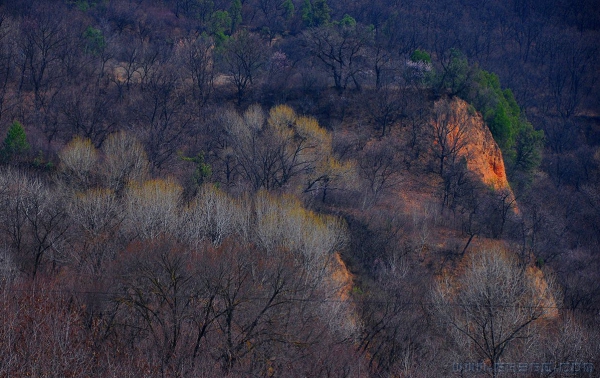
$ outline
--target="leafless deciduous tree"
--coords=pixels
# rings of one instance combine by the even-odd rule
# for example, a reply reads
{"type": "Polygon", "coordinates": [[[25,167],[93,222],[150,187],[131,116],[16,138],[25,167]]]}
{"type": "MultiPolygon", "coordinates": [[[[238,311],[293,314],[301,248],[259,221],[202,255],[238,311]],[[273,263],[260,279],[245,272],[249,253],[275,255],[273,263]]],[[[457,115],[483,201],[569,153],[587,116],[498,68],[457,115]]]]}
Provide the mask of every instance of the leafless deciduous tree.
{"type": "Polygon", "coordinates": [[[260,72],[266,61],[267,55],[267,49],[257,37],[243,30],[232,37],[225,47],[220,59],[223,72],[228,76],[228,80],[235,86],[237,94],[238,105],[242,103],[248,91],[256,82],[259,76],[260,72]]]}
{"type": "Polygon", "coordinates": [[[332,153],[331,135],[312,118],[299,116],[288,106],[278,106],[271,109],[267,117],[260,106],[254,105],[240,115],[233,111],[226,113],[223,120],[229,139],[228,147],[219,152],[221,161],[228,161],[229,156],[235,164],[235,170],[240,177],[252,186],[254,190],[264,189],[271,190],[294,185],[304,191],[313,191],[319,188],[325,190],[332,180],[340,177],[342,172],[351,171],[335,159],[332,153]]]}
{"type": "Polygon", "coordinates": [[[206,104],[213,90],[214,66],[213,52],[214,48],[213,42],[209,37],[192,35],[182,41],[175,50],[182,62],[183,66],[188,72],[192,79],[194,84],[193,92],[200,105],[206,104]]]}
{"type": "Polygon", "coordinates": [[[366,182],[366,190],[364,202],[372,204],[387,190],[400,183],[401,179],[401,172],[403,168],[403,163],[400,158],[399,148],[395,143],[389,140],[372,140],[367,143],[360,152],[358,159],[358,165],[361,176],[366,182]]]}
{"type": "Polygon", "coordinates": [[[361,89],[360,73],[365,70],[366,63],[365,60],[366,48],[373,37],[371,32],[366,28],[359,26],[329,25],[307,30],[304,35],[305,43],[308,50],[313,55],[324,65],[326,70],[332,75],[335,87],[338,91],[342,91],[346,89],[348,84],[352,82],[357,89],[361,89]]]}
{"type": "Polygon", "coordinates": [[[106,89],[93,85],[82,85],[80,88],[62,93],[57,100],[57,107],[59,110],[59,115],[60,125],[67,134],[73,134],[80,135],[91,140],[96,148],[101,146],[107,137],[116,127],[117,123],[115,111],[117,105],[115,99],[106,93],[106,89]]]}
{"type": "Polygon", "coordinates": [[[0,353],[3,357],[0,363],[0,376],[33,376],[37,375],[56,376],[92,376],[102,369],[95,364],[91,348],[93,341],[90,333],[86,332],[85,322],[83,313],[70,295],[60,292],[60,288],[54,282],[42,279],[26,285],[23,281],[11,283],[2,282],[0,286],[0,337],[3,341],[0,346],[0,353]]]}
{"type": "Polygon", "coordinates": [[[172,181],[168,180],[152,180],[140,184],[134,183],[128,185],[125,198],[125,206],[127,216],[125,222],[126,230],[130,232],[133,238],[148,239],[154,239],[162,235],[175,233],[179,222],[179,205],[182,189],[179,185],[172,181]]]}
{"type": "Polygon", "coordinates": [[[454,357],[458,359],[470,359],[483,362],[489,367],[489,376],[496,377],[498,373],[496,366],[505,356],[517,356],[524,351],[542,324],[542,320],[553,317],[556,312],[552,287],[539,271],[521,266],[515,258],[500,250],[484,250],[472,256],[463,273],[456,278],[444,277],[440,280],[433,293],[435,314],[444,332],[451,336],[450,348],[455,352],[454,357]]]}
{"type": "Polygon", "coordinates": [[[94,176],[98,167],[98,153],[89,139],[84,139],[76,137],[66,146],[59,152],[60,164],[60,171],[61,177],[69,187],[80,190],[88,188],[93,182],[94,176]]]}
{"type": "Polygon", "coordinates": [[[109,136],[102,149],[105,155],[102,167],[102,175],[108,187],[119,194],[130,181],[140,181],[144,179],[148,171],[148,162],[145,150],[135,137],[125,132],[118,132],[109,136]]]}
{"type": "Polygon", "coordinates": [[[25,272],[34,276],[51,262],[54,267],[64,258],[64,235],[69,226],[64,202],[65,198],[63,194],[46,186],[40,179],[33,179],[18,172],[6,171],[4,179],[9,179],[8,185],[5,186],[5,192],[2,197],[4,208],[0,216],[4,217],[2,231],[7,233],[20,268],[25,272]]]}
{"type": "Polygon", "coordinates": [[[71,264],[78,270],[82,271],[86,274],[102,274],[106,267],[106,263],[113,260],[119,241],[119,228],[125,215],[122,205],[111,189],[99,189],[95,188],[73,195],[68,202],[67,210],[72,224],[70,231],[73,236],[69,241],[69,249],[71,253],[71,264]]]}

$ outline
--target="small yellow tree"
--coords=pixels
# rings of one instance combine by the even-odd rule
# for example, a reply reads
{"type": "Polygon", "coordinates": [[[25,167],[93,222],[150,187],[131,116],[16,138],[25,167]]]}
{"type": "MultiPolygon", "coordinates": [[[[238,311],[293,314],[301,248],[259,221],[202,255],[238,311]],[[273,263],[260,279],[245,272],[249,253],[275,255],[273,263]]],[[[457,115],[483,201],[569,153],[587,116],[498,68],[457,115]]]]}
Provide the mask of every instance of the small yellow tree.
{"type": "Polygon", "coordinates": [[[103,147],[104,159],[102,172],[106,183],[110,189],[114,190],[116,193],[120,193],[130,181],[141,181],[146,177],[149,165],[146,153],[143,147],[135,137],[125,132],[121,131],[110,135],[105,142],[103,147]]]}
{"type": "Polygon", "coordinates": [[[98,158],[98,154],[90,139],[84,139],[80,137],[75,137],[59,152],[60,164],[59,169],[62,177],[70,187],[78,189],[84,189],[89,187],[93,182],[94,175],[97,168],[98,158]]]}

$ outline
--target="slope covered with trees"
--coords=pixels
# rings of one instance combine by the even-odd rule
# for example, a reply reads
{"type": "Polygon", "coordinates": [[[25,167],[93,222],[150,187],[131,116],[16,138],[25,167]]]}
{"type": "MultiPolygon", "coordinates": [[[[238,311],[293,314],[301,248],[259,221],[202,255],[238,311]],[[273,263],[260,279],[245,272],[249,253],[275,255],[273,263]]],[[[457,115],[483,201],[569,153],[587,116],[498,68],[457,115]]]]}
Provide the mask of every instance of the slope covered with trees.
{"type": "Polygon", "coordinates": [[[478,373],[489,375],[561,376],[569,366],[581,376],[595,376],[600,368],[600,254],[600,169],[599,66],[600,14],[593,1],[501,1],[177,0],[5,0],[0,2],[0,357],[0,376],[223,376],[434,377],[478,373]]]}

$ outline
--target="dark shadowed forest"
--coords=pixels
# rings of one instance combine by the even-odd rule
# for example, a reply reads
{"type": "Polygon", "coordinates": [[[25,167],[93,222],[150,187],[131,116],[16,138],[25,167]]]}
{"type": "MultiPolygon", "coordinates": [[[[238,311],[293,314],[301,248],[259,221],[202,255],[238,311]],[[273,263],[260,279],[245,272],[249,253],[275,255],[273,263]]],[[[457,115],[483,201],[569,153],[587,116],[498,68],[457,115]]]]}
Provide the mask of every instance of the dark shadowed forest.
{"type": "Polygon", "coordinates": [[[596,0],[355,0],[0,0],[0,377],[592,377],[600,376],[600,7],[596,0]]]}

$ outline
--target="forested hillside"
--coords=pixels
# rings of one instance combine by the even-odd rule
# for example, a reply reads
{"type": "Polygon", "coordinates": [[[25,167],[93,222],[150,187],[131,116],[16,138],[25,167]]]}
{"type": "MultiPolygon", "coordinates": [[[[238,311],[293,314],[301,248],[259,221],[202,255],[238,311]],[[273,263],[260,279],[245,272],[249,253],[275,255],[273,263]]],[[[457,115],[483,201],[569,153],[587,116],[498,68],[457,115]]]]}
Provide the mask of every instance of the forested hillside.
{"type": "Polygon", "coordinates": [[[600,7],[591,0],[431,1],[241,0],[0,0],[0,377],[378,377],[511,376],[527,377],[598,376],[600,359],[600,7]]]}

